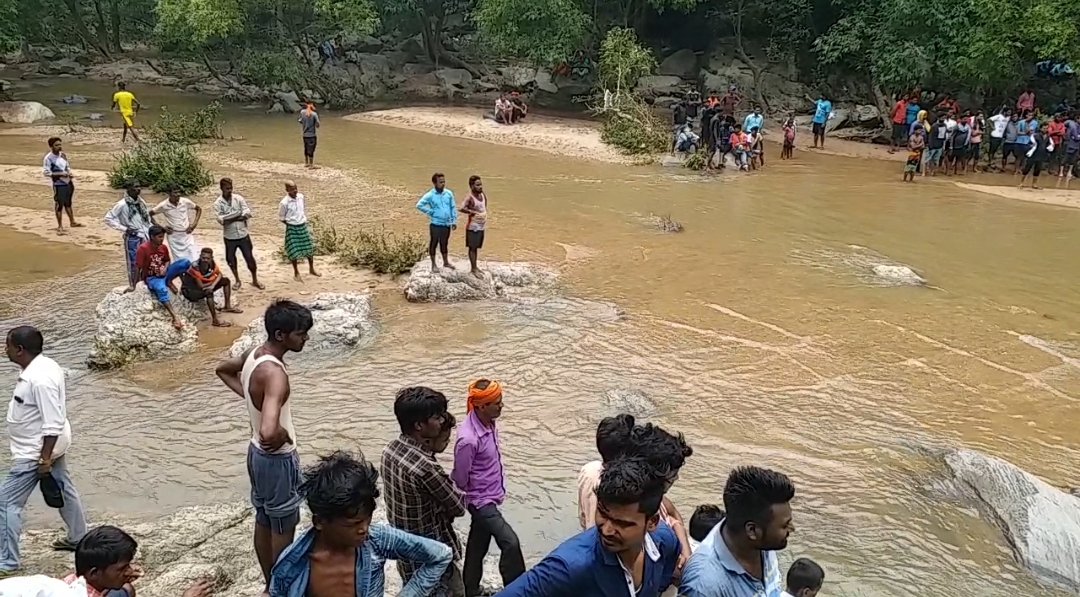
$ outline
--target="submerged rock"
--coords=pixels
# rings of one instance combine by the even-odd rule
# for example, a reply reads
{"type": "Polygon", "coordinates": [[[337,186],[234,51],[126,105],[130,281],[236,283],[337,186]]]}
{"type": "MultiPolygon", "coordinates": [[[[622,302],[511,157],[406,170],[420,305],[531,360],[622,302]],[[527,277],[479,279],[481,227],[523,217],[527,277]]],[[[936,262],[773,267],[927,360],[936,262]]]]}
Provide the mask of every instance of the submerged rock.
{"type": "Polygon", "coordinates": [[[20,124],[30,124],[45,120],[51,119],[56,116],[49,108],[38,102],[28,101],[8,101],[6,102],[0,102],[0,122],[20,124]]]}
{"type": "Polygon", "coordinates": [[[910,285],[921,286],[926,285],[926,280],[908,266],[898,265],[876,264],[871,267],[872,273],[879,278],[890,283],[900,285],[910,285]]]}
{"type": "Polygon", "coordinates": [[[193,303],[178,295],[171,295],[171,303],[185,326],[182,330],[174,329],[168,313],[151,294],[141,281],[132,293],[123,293],[124,287],[116,287],[104,297],[95,310],[97,329],[87,363],[92,368],[117,368],[132,363],[182,353],[191,352],[196,348],[197,340],[196,322],[210,316],[203,302],[193,303]]]}
{"type": "Polygon", "coordinates": [[[1074,591],[1080,590],[1080,499],[1056,488],[1027,472],[1003,460],[970,450],[958,449],[945,454],[945,462],[958,482],[975,496],[1002,531],[1020,563],[1044,580],[1064,585],[1074,591]]]}
{"type": "Polygon", "coordinates": [[[658,409],[654,400],[645,391],[629,388],[606,389],[603,394],[604,403],[611,415],[627,413],[639,417],[649,417],[655,415],[658,409]]]}
{"type": "Polygon", "coordinates": [[[471,275],[468,261],[450,260],[457,269],[441,268],[433,274],[429,261],[425,259],[413,267],[404,291],[407,299],[412,302],[454,302],[498,298],[521,288],[540,288],[550,286],[558,275],[554,271],[544,266],[521,262],[512,263],[482,262],[478,264],[481,271],[480,277],[471,275]]]}
{"type": "MultiPolygon", "coordinates": [[[[140,597],[177,597],[198,578],[210,577],[215,580],[214,597],[248,597],[259,594],[263,588],[263,581],[252,546],[252,530],[254,523],[251,506],[244,502],[182,508],[166,518],[147,523],[132,523],[116,519],[95,520],[96,523],[117,525],[139,542],[139,556],[146,574],[135,584],[140,597]]],[[[70,554],[53,551],[50,543],[56,538],[55,531],[26,531],[22,545],[22,555],[28,568],[47,571],[55,576],[70,571],[70,554]]],[[[489,554],[485,562],[482,585],[495,591],[502,587],[495,554],[489,554]]],[[[397,595],[402,587],[394,560],[385,564],[386,595],[397,595]]],[[[385,514],[380,503],[373,517],[374,522],[385,522],[385,514]]],[[[307,528],[309,517],[305,510],[297,535],[307,528]]],[[[459,531],[463,544],[467,538],[459,531]]]]}
{"type": "MultiPolygon", "coordinates": [[[[337,348],[355,346],[372,327],[370,298],[368,294],[354,293],[339,294],[331,293],[322,293],[315,296],[311,302],[304,303],[312,312],[314,324],[305,350],[337,348]]],[[[230,352],[231,356],[239,356],[245,351],[266,341],[267,335],[263,317],[259,316],[250,323],[239,338],[231,345],[230,352]]]]}
{"type": "Polygon", "coordinates": [[[88,101],[86,97],[77,94],[61,97],[61,102],[68,104],[86,104],[88,101]]]}

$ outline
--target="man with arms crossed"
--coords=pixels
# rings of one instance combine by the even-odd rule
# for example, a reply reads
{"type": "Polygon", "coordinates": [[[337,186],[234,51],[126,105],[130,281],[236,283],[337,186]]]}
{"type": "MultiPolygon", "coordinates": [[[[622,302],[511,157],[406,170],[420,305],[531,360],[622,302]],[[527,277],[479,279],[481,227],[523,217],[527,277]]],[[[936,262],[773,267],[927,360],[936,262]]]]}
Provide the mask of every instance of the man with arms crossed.
{"type": "Polygon", "coordinates": [[[43,336],[35,327],[21,326],[10,330],[6,338],[6,355],[20,370],[7,414],[11,459],[9,471],[0,491],[0,498],[4,506],[0,516],[0,578],[13,575],[19,568],[19,542],[24,506],[41,479],[51,475],[60,486],[64,498],[60,513],[68,529],[67,537],[53,542],[53,549],[73,551],[77,543],[87,532],[85,517],[79,496],[68,471],[64,455],[71,443],[71,427],[66,415],[66,388],[64,371],[54,360],[43,355],[43,336]]]}
{"type": "Polygon", "coordinates": [[[233,192],[233,181],[229,178],[222,178],[219,183],[220,195],[215,201],[213,207],[218,223],[222,225],[225,251],[225,259],[233,275],[233,290],[239,290],[242,286],[237,267],[236,251],[239,250],[252,277],[252,285],[260,290],[265,288],[257,279],[257,265],[253,253],[253,245],[246,225],[252,216],[252,214],[243,196],[233,192]]]}
{"type": "Polygon", "coordinates": [[[251,488],[251,499],[256,515],[254,538],[255,551],[268,587],[273,565],[285,548],[292,542],[299,519],[301,474],[296,448],[296,437],[291,415],[290,380],[283,360],[286,353],[302,351],[314,322],[308,309],[292,301],[280,300],[267,307],[264,320],[268,338],[264,343],[220,364],[216,371],[220,379],[234,392],[245,399],[252,433],[247,456],[247,467],[251,488]]]}

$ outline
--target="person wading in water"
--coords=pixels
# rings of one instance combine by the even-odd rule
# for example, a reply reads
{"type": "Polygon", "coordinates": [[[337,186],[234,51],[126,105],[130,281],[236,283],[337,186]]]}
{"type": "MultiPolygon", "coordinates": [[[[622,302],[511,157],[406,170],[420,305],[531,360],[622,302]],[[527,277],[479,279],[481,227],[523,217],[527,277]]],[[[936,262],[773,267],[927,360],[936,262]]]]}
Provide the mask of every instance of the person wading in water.
{"type": "Polygon", "coordinates": [[[487,215],[487,199],[483,189],[481,177],[477,175],[472,175],[469,180],[470,193],[464,201],[460,211],[468,215],[466,230],[466,245],[471,267],[471,273],[479,278],[481,272],[477,266],[478,252],[483,246],[487,215]]]}
{"type": "Polygon", "coordinates": [[[255,516],[254,546],[259,563],[268,587],[273,565],[284,550],[292,543],[299,518],[301,473],[296,447],[296,436],[291,415],[291,389],[289,375],[283,360],[287,352],[302,352],[314,321],[308,309],[292,301],[280,300],[267,307],[264,319],[268,338],[264,343],[222,363],[216,369],[217,376],[234,392],[245,399],[252,434],[247,453],[247,467],[255,516]]]}

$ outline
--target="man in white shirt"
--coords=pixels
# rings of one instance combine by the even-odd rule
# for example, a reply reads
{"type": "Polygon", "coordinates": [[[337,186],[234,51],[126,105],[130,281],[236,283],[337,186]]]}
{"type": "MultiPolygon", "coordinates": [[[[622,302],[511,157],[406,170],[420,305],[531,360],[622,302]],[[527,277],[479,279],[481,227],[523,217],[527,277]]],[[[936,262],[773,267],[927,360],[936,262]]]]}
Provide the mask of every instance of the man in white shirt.
{"type": "Polygon", "coordinates": [[[292,264],[294,271],[294,280],[302,282],[298,267],[298,260],[307,258],[310,275],[317,277],[321,275],[314,269],[314,246],[308,228],[305,206],[305,196],[298,192],[296,184],[292,181],[285,181],[286,194],[282,199],[279,206],[279,219],[285,226],[285,254],[292,264]]]}
{"type": "Polygon", "coordinates": [[[181,190],[174,185],[169,188],[169,197],[156,205],[150,212],[153,224],[161,225],[166,230],[166,240],[173,260],[185,259],[192,263],[196,263],[199,259],[199,250],[196,246],[192,233],[196,228],[201,218],[202,208],[187,197],[181,197],[181,190]],[[152,217],[156,215],[162,215],[166,223],[161,224],[152,217]],[[194,220],[190,217],[194,211],[194,220]]]}
{"type": "Polygon", "coordinates": [[[137,283],[135,263],[137,248],[143,242],[149,239],[148,230],[151,224],[149,209],[141,196],[141,187],[137,181],[131,180],[125,184],[126,191],[124,195],[104,216],[104,222],[106,226],[123,234],[123,241],[125,261],[129,284],[133,286],[137,283]]]}
{"type": "Polygon", "coordinates": [[[79,495],[68,472],[64,455],[71,442],[71,429],[66,414],[66,393],[64,371],[55,361],[43,355],[43,336],[38,330],[30,326],[21,326],[11,330],[6,336],[6,352],[9,359],[21,369],[7,413],[8,432],[11,451],[10,470],[0,490],[0,499],[5,506],[0,522],[0,577],[10,575],[19,569],[19,540],[24,506],[41,479],[51,476],[60,487],[63,499],[60,514],[68,529],[67,537],[59,539],[53,544],[54,549],[71,551],[87,531],[85,517],[79,495]]]}
{"type": "Polygon", "coordinates": [[[995,156],[1002,146],[1005,134],[1010,118],[1010,110],[1006,109],[1001,112],[991,117],[992,129],[990,133],[990,141],[988,161],[988,165],[993,164],[995,156]]]}

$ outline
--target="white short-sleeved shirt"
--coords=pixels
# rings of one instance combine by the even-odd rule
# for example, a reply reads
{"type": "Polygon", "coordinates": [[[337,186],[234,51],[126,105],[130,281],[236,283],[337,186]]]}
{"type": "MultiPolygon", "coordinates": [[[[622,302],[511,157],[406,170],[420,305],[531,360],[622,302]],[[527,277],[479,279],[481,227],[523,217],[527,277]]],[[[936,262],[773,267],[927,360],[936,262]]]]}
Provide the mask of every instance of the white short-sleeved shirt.
{"type": "Polygon", "coordinates": [[[175,206],[167,199],[155,206],[153,210],[153,214],[161,214],[165,219],[167,225],[175,231],[180,232],[184,232],[190,225],[191,221],[191,214],[195,211],[196,205],[193,201],[185,197],[181,197],[175,206]]]}
{"type": "Polygon", "coordinates": [[[54,458],[64,454],[71,444],[71,429],[66,414],[66,392],[64,371],[54,360],[40,354],[20,373],[7,412],[8,430],[12,459],[39,460],[44,436],[58,436],[53,451],[54,458]]]}

